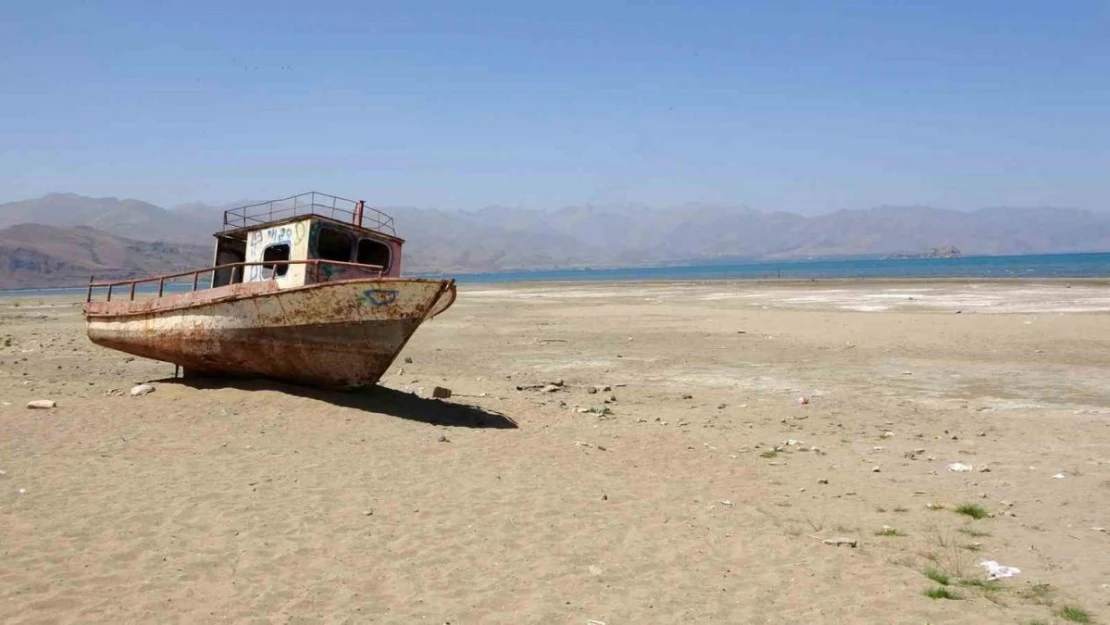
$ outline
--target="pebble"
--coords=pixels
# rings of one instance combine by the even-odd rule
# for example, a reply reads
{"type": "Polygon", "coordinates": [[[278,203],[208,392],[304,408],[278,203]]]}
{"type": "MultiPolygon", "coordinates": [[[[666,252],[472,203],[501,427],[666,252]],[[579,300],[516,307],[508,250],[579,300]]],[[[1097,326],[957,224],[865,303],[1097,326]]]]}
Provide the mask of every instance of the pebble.
{"type": "Polygon", "coordinates": [[[28,402],[27,407],[29,409],[52,409],[56,407],[57,403],[53,400],[35,400],[28,402]]]}
{"type": "Polygon", "coordinates": [[[149,384],[140,384],[130,388],[129,394],[133,397],[140,397],[155,392],[155,387],[149,384]]]}
{"type": "Polygon", "coordinates": [[[444,443],[448,443],[451,441],[444,435],[440,435],[438,439],[438,442],[444,443]]]}
{"type": "Polygon", "coordinates": [[[432,397],[439,399],[445,399],[450,398],[453,394],[451,390],[445,387],[435,386],[432,391],[432,397]]]}
{"type": "Polygon", "coordinates": [[[858,541],[854,539],[842,538],[834,538],[832,539],[827,539],[823,540],[824,544],[837,547],[844,546],[854,548],[858,547],[858,541]]]}
{"type": "Polygon", "coordinates": [[[810,403],[810,398],[805,396],[804,396],[797,398],[797,403],[800,405],[806,405],[810,403]]]}
{"type": "Polygon", "coordinates": [[[407,364],[411,364],[413,363],[413,359],[411,357],[408,357],[404,358],[404,363],[407,364]]]}
{"type": "Polygon", "coordinates": [[[871,472],[876,473],[877,473],[881,472],[881,468],[878,466],[874,466],[871,470],[871,472]]]}

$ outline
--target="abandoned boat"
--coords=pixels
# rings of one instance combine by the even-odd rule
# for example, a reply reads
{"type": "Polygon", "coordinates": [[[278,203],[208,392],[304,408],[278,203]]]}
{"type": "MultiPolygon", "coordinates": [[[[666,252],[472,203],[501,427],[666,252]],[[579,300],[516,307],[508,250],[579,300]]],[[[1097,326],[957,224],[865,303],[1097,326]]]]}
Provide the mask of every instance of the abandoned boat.
{"type": "Polygon", "coordinates": [[[423,321],[446,311],[456,300],[454,280],[400,278],[404,240],[396,236],[393,218],[360,202],[313,192],[225,211],[216,240],[213,266],[177,274],[113,282],[90,282],[85,312],[88,336],[94,344],[181,366],[186,377],[245,377],[270,379],[328,389],[350,389],[376,384],[423,321]]]}

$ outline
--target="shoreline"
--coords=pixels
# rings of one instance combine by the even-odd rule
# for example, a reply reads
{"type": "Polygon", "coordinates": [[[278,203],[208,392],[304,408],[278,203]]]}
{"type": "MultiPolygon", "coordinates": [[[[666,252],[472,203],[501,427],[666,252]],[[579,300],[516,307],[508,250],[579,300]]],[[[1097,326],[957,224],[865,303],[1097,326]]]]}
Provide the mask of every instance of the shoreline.
{"type": "MultiPolygon", "coordinates": [[[[443,279],[455,279],[460,286],[492,286],[517,287],[607,285],[684,285],[737,283],[776,286],[799,286],[820,285],[824,286],[853,285],[885,286],[916,285],[990,284],[1009,285],[1034,284],[1098,286],[1110,286],[1110,277],[1004,277],[940,276],[868,277],[849,278],[837,277],[819,278],[707,277],[678,278],[670,277],[617,279],[607,278],[572,280],[561,279],[543,280],[459,280],[448,274],[443,274],[443,279]]],[[[87,285],[76,286],[35,288],[0,289],[0,298],[11,297],[53,296],[86,291],[87,285]]],[[[421,277],[414,275],[401,278],[421,277]]]]}

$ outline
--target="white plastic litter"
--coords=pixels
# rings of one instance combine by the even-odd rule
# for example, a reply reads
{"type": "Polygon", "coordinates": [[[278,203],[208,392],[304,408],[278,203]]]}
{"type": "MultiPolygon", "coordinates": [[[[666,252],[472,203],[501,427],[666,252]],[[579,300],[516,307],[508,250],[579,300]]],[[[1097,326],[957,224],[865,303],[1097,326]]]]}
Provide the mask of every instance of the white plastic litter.
{"type": "Polygon", "coordinates": [[[987,570],[989,580],[995,580],[1013,577],[1021,573],[1020,569],[1014,567],[1004,566],[995,561],[983,561],[979,564],[987,570]]]}
{"type": "Polygon", "coordinates": [[[1065,474],[1061,473],[1059,473],[1052,476],[1053,479],[1065,479],[1065,474]]]}
{"type": "Polygon", "coordinates": [[[957,462],[948,465],[948,470],[954,472],[969,472],[973,470],[973,466],[957,462]]]}

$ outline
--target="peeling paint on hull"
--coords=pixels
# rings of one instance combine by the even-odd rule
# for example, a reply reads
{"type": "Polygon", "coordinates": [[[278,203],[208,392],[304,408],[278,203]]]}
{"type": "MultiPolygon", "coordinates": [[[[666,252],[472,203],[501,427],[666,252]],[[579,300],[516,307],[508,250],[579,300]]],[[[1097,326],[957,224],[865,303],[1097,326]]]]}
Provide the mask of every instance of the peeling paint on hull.
{"type": "Polygon", "coordinates": [[[90,302],[86,310],[88,335],[93,343],[135,355],[184,366],[189,375],[265,378],[324,388],[355,388],[376,384],[423,321],[448,309],[454,301],[455,288],[453,280],[367,279],[323,283],[277,290],[271,282],[235,285],[135,302],[90,302]]]}

